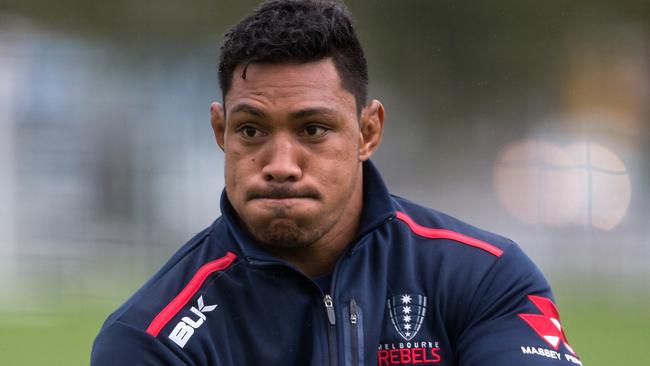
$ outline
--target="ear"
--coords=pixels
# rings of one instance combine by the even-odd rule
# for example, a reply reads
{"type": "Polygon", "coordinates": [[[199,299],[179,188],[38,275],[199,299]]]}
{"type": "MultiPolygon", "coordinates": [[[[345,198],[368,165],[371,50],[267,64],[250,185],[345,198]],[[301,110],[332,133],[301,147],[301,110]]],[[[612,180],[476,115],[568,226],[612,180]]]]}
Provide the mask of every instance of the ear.
{"type": "Polygon", "coordinates": [[[225,152],[225,139],[224,139],[226,123],[224,109],[221,104],[217,102],[213,102],[210,106],[211,118],[211,124],[215,137],[218,146],[225,152]]]}
{"type": "Polygon", "coordinates": [[[384,121],[384,109],[382,104],[377,100],[373,100],[362,110],[360,124],[360,133],[359,156],[360,161],[367,161],[381,143],[383,133],[384,121]]]}

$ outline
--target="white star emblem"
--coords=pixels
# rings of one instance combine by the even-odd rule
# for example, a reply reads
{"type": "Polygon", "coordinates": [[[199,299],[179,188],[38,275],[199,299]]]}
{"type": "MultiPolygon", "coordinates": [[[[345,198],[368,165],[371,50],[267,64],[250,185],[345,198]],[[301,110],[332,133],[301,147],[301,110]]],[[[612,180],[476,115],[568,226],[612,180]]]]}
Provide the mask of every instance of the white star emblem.
{"type": "Polygon", "coordinates": [[[411,321],[411,317],[408,315],[407,315],[403,317],[404,322],[409,322],[411,321]]]}
{"type": "Polygon", "coordinates": [[[410,326],[412,325],[407,323],[405,324],[404,325],[404,329],[409,330],[410,330],[412,326],[410,326]]]}
{"type": "Polygon", "coordinates": [[[405,332],[405,336],[408,337],[410,337],[411,333],[412,332],[405,332]]]}
{"type": "Polygon", "coordinates": [[[409,295],[402,295],[401,297],[401,301],[403,304],[407,304],[411,303],[411,296],[409,295]]]}
{"type": "Polygon", "coordinates": [[[411,310],[411,307],[409,306],[404,306],[402,311],[403,311],[404,314],[410,314],[411,310]]]}

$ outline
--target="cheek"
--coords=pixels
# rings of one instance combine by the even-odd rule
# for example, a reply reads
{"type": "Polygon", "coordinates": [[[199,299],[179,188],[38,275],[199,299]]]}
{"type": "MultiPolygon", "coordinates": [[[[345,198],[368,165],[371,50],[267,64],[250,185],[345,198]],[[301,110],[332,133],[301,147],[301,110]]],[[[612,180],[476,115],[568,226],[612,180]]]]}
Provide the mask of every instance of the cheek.
{"type": "Polygon", "coordinates": [[[350,144],[349,140],[338,144],[331,144],[326,148],[321,151],[316,152],[311,160],[312,170],[321,184],[321,186],[329,192],[341,194],[350,190],[356,181],[357,177],[357,170],[359,169],[358,150],[355,144],[350,144]]]}
{"type": "Polygon", "coordinates": [[[236,199],[237,195],[244,193],[245,189],[245,181],[246,183],[254,172],[254,167],[256,159],[248,154],[244,154],[234,149],[233,149],[225,154],[225,175],[226,187],[229,195],[236,199]]]}
{"type": "Polygon", "coordinates": [[[358,162],[359,150],[359,139],[354,137],[358,135],[353,129],[345,128],[344,131],[340,131],[334,134],[323,144],[318,146],[312,151],[316,159],[338,162],[346,164],[349,163],[358,162]]]}

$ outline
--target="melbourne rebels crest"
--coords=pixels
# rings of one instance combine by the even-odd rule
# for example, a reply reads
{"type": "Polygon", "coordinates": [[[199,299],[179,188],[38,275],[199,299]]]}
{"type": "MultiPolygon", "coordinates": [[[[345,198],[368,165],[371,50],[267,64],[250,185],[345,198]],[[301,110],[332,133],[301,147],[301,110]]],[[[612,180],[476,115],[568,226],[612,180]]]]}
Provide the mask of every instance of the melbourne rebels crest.
{"type": "Polygon", "coordinates": [[[391,321],[393,325],[401,337],[408,341],[414,338],[421,326],[426,312],[426,304],[427,300],[425,296],[416,294],[401,294],[387,299],[387,305],[391,321]]]}

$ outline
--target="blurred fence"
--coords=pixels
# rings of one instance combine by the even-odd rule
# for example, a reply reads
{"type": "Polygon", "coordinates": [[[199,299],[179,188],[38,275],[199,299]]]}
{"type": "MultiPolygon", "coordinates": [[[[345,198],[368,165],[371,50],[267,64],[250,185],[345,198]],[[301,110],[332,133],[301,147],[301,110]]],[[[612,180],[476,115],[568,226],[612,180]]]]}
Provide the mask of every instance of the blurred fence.
{"type": "MultiPolygon", "coordinates": [[[[523,2],[512,0],[492,2],[424,1],[358,1],[349,1],[369,60],[372,97],[382,100],[388,113],[383,144],[374,158],[393,192],[509,237],[520,243],[561,292],[559,304],[573,344],[588,364],[641,364],[650,318],[646,305],[650,303],[650,58],[650,9],[644,1],[523,2]]],[[[98,3],[75,0],[55,2],[29,0],[0,3],[0,358],[3,364],[86,364],[91,341],[105,315],[154,272],[184,242],[219,215],[218,199],[223,185],[223,157],[215,145],[209,125],[209,102],[222,98],[216,82],[217,46],[223,32],[253,6],[255,1],[135,2],[126,0],[98,3]]]]}
{"type": "MultiPolygon", "coordinates": [[[[575,276],[573,286],[617,287],[623,282],[648,295],[650,227],[650,13],[637,2],[567,4],[558,1],[532,5],[507,0],[490,6],[447,2],[358,2],[351,2],[371,67],[371,94],[384,102],[388,113],[384,143],[375,159],[394,192],[515,239],[550,276],[575,276]]],[[[209,128],[208,102],[221,99],[216,80],[217,44],[223,31],[249,9],[252,4],[216,3],[187,8],[167,0],[150,9],[125,2],[87,7],[71,1],[50,9],[36,1],[0,6],[0,309],[38,310],[43,296],[59,304],[113,303],[124,294],[114,288],[136,288],[175,249],[219,215],[218,202],[223,183],[223,162],[209,128]]]]}

